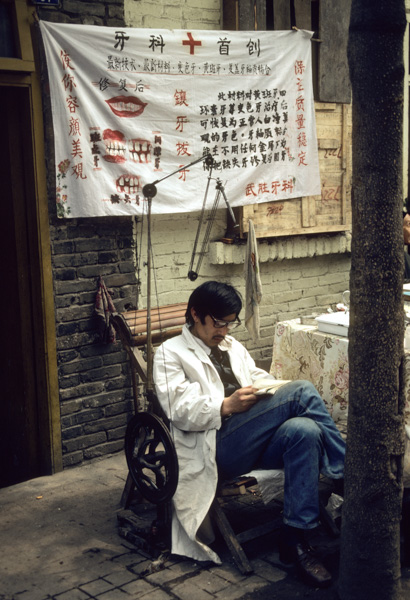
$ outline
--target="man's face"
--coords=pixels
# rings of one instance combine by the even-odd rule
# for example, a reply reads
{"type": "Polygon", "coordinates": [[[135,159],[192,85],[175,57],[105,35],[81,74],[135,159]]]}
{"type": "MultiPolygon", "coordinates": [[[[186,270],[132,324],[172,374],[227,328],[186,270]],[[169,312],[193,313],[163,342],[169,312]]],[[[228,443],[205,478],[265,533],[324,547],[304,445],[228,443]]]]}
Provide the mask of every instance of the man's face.
{"type": "Polygon", "coordinates": [[[406,245],[410,244],[410,215],[408,214],[407,213],[403,220],[403,232],[404,244],[406,245]]]}
{"type": "MultiPolygon", "coordinates": [[[[191,328],[191,333],[203,341],[208,347],[212,348],[217,346],[221,343],[228,332],[228,326],[220,327],[216,327],[213,319],[210,315],[206,315],[204,325],[201,321],[194,308],[191,309],[191,314],[194,320],[194,324],[191,328]]],[[[238,316],[234,313],[221,318],[222,321],[231,322],[235,322],[238,316]]]]}

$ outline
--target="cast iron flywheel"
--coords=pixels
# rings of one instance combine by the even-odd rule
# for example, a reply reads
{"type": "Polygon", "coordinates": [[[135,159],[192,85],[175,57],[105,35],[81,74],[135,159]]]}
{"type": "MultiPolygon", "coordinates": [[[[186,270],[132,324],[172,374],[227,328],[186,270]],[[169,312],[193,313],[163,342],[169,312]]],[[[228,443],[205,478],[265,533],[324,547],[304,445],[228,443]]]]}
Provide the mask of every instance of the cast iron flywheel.
{"type": "Polygon", "coordinates": [[[157,415],[147,412],[140,412],[133,416],[127,427],[125,439],[125,451],[128,468],[135,485],[144,498],[155,504],[167,503],[174,495],[178,481],[178,462],[174,444],[168,429],[157,415]]]}

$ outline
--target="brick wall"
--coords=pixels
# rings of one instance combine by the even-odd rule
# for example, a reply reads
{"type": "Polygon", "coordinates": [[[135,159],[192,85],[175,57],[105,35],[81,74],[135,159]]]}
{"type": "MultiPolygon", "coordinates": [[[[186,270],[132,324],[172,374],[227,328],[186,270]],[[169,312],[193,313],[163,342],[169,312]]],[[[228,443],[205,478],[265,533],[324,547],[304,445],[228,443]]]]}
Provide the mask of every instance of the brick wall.
{"type": "MultiPolygon", "coordinates": [[[[113,345],[100,342],[94,308],[99,276],[103,277],[105,283],[112,293],[112,298],[117,310],[123,310],[127,304],[135,305],[137,290],[135,270],[134,221],[132,217],[81,219],[58,219],[56,215],[53,133],[48,93],[47,74],[44,70],[42,75],[49,203],[50,229],[56,322],[58,373],[60,398],[63,465],[67,467],[101,455],[122,450],[126,424],[132,409],[131,384],[127,359],[119,341],[113,345]]],[[[115,26],[123,26],[123,0],[84,2],[76,0],[62,0],[60,10],[38,9],[40,19],[57,22],[115,26]]]]}
{"type": "Polygon", "coordinates": [[[134,27],[180,29],[212,29],[217,30],[221,28],[222,20],[222,0],[124,0],[124,11],[126,24],[130,27],[134,27]]]}
{"type": "MultiPolygon", "coordinates": [[[[276,322],[309,314],[322,312],[342,301],[342,294],[349,286],[351,234],[346,232],[333,234],[289,237],[258,241],[259,258],[263,295],[260,306],[261,334],[258,343],[252,342],[244,326],[235,331],[235,337],[244,343],[256,361],[264,368],[269,369],[271,356],[274,327],[276,322]]],[[[245,299],[244,265],[247,240],[231,245],[218,241],[225,233],[226,209],[221,209],[212,229],[211,240],[204,256],[197,281],[192,282],[187,278],[198,222],[198,215],[153,215],[152,220],[152,241],[157,289],[154,282],[152,287],[154,297],[158,296],[160,305],[187,300],[194,288],[205,280],[214,279],[228,282],[235,286],[245,299]]],[[[146,306],[146,267],[140,271],[141,286],[140,307],[146,306]]],[[[140,250],[144,263],[146,251],[144,235],[140,250]]],[[[142,227],[138,223],[137,231],[142,227]]]]}
{"type": "Polygon", "coordinates": [[[78,23],[91,25],[110,26],[124,26],[124,0],[60,0],[60,6],[58,9],[50,8],[37,7],[37,13],[40,19],[47,21],[62,23],[78,23]]]}
{"type": "Polygon", "coordinates": [[[61,223],[52,217],[51,222],[52,256],[56,315],[56,326],[61,415],[63,462],[64,466],[76,464],[90,458],[122,449],[126,423],[132,407],[130,383],[127,360],[119,342],[112,344],[101,343],[94,308],[98,277],[102,276],[117,310],[123,310],[125,306],[136,302],[136,288],[134,252],[132,237],[132,222],[131,218],[107,219],[84,219],[61,223]]]}

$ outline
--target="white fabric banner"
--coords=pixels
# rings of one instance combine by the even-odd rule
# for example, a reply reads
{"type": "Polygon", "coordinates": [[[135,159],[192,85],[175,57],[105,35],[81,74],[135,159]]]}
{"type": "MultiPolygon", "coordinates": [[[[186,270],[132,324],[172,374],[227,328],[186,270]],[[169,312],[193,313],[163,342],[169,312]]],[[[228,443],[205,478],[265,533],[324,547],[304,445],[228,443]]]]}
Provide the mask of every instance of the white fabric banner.
{"type": "Polygon", "coordinates": [[[46,52],[55,139],[57,202],[57,214],[62,217],[80,217],[141,214],[147,210],[143,189],[148,184],[155,184],[157,192],[152,202],[152,213],[190,212],[210,207],[222,196],[219,208],[226,208],[225,198],[232,207],[320,194],[320,184],[311,70],[311,31],[228,31],[137,29],[49,23],[42,21],[40,25],[46,52]],[[207,153],[214,158],[211,166],[201,159],[207,153]],[[222,186],[225,197],[218,190],[222,186]]]}

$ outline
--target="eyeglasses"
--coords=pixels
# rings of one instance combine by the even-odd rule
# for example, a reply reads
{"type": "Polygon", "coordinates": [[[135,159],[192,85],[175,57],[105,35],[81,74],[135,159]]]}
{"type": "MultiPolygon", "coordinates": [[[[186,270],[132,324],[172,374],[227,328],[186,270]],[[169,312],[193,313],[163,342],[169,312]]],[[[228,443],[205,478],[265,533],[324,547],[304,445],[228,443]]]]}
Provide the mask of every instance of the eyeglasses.
{"type": "Polygon", "coordinates": [[[241,323],[240,319],[238,317],[233,321],[227,321],[219,319],[215,319],[212,315],[209,315],[213,321],[215,329],[216,328],[221,328],[226,327],[229,331],[238,327],[241,323]]]}

